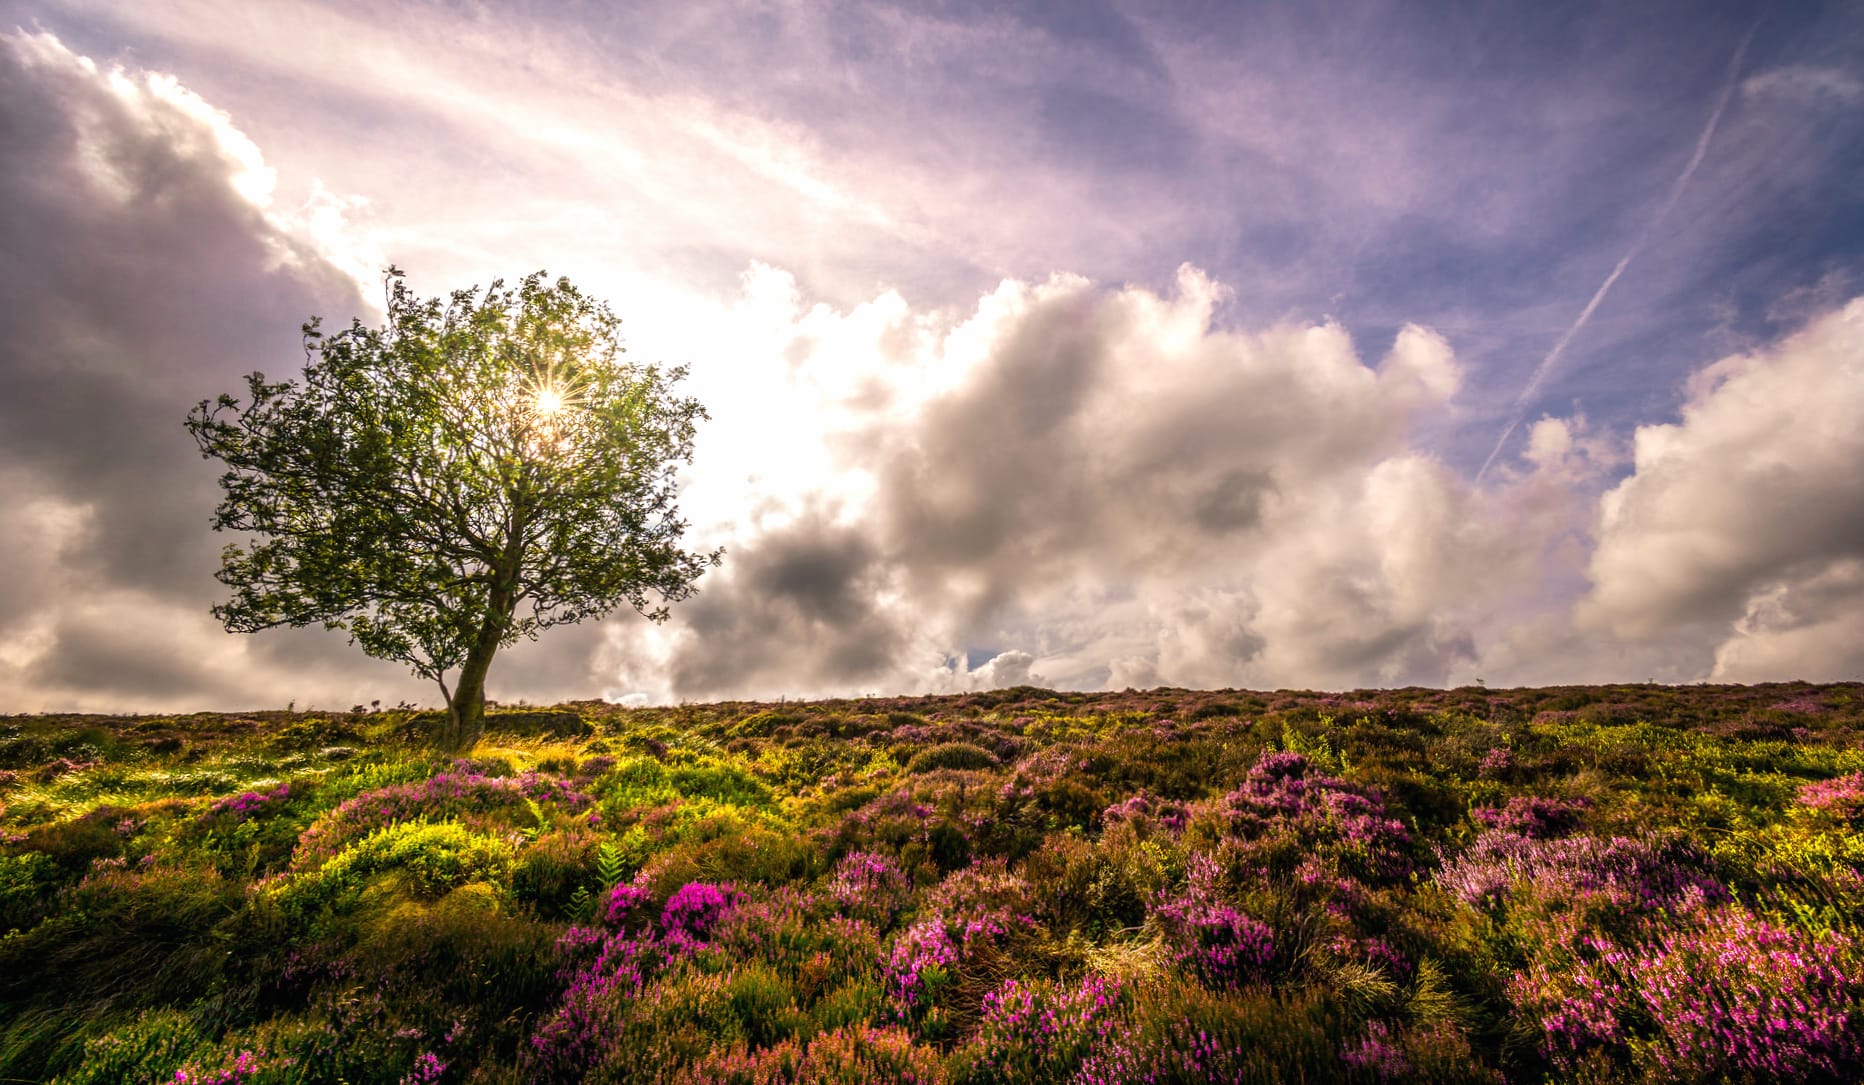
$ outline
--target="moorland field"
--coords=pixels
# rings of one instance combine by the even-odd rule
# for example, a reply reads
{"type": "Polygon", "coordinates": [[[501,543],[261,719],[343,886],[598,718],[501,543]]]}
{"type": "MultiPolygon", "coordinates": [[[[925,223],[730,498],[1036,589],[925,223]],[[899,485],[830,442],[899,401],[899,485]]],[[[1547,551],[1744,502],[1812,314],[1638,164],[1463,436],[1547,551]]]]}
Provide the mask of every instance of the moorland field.
{"type": "Polygon", "coordinates": [[[1368,691],[1055,693],[1027,688],[956,696],[628,709],[596,703],[492,712],[486,739],[462,757],[436,754],[424,738],[434,720],[411,710],[114,717],[0,716],[0,1080],[76,1084],[576,1082],[736,1083],[1862,1081],[1864,1067],[1864,684],[1368,691]]]}

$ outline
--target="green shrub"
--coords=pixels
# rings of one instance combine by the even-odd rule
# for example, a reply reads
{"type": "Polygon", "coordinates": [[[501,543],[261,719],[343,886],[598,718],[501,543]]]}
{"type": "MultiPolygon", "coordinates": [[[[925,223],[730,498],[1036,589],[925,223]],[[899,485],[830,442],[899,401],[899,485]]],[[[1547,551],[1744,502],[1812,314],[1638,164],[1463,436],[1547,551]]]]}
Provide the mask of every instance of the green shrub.
{"type": "Polygon", "coordinates": [[[1109,1031],[1106,1041],[1085,1061],[1081,1072],[1092,1081],[1150,1081],[1163,1085],[1199,1085],[1211,1081],[1271,1084],[1292,1081],[1336,1081],[1344,1077],[1337,1038],[1347,1033],[1333,1006],[1322,993],[1306,988],[1274,993],[1262,987],[1220,994],[1179,978],[1138,993],[1127,1020],[1109,1031]]]}
{"type": "Polygon", "coordinates": [[[193,1020],[179,1011],[166,1009],[146,1012],[130,1022],[85,1042],[80,1064],[54,1079],[50,1085],[171,1085],[177,1072],[204,1042],[193,1020]]]}
{"type": "Polygon", "coordinates": [[[727,988],[729,1011],[736,1022],[736,1029],[748,1043],[754,1046],[766,1046],[804,1031],[809,1021],[798,1008],[790,985],[766,964],[751,961],[733,969],[727,988]]]}
{"type": "Polygon", "coordinates": [[[288,910],[303,913],[325,906],[340,907],[356,898],[372,878],[391,872],[398,874],[414,894],[432,899],[465,882],[484,881],[508,885],[512,856],[511,848],[500,839],[471,831],[455,823],[412,822],[388,826],[347,847],[317,869],[287,878],[278,889],[281,902],[288,910]]]}
{"type": "Polygon", "coordinates": [[[1067,834],[1054,834],[1024,861],[1022,874],[1030,884],[1042,887],[1036,902],[1038,913],[1058,935],[1075,930],[1096,941],[1143,924],[1148,904],[1171,880],[1156,855],[1161,849],[1155,843],[1150,850],[1132,839],[1129,831],[1118,847],[1098,846],[1067,834]]]}
{"type": "Polygon", "coordinates": [[[810,1015],[819,1029],[825,1031],[881,1019],[887,1010],[885,998],[876,981],[868,978],[843,983],[831,989],[810,1006],[810,1015]]]}
{"type": "Polygon", "coordinates": [[[506,911],[501,891],[483,882],[468,882],[434,902],[386,899],[366,905],[353,917],[355,942],[342,955],[354,978],[330,990],[338,998],[358,980],[381,998],[380,1005],[392,1008],[393,1022],[381,1026],[386,1033],[415,1030],[427,1038],[454,1031],[469,1035],[480,1053],[515,1058],[530,1018],[545,1011],[562,990],[558,975],[565,963],[556,945],[559,928],[533,921],[526,913],[506,911]]]}
{"type": "Polygon", "coordinates": [[[972,770],[996,768],[999,764],[998,759],[988,751],[972,743],[958,742],[947,742],[927,748],[912,755],[906,766],[908,773],[920,774],[943,769],[972,770]]]}
{"type": "Polygon", "coordinates": [[[30,929],[48,913],[52,906],[52,894],[63,879],[58,866],[49,855],[35,851],[14,854],[0,854],[0,937],[10,931],[30,929]]]}
{"type": "Polygon", "coordinates": [[[599,887],[595,885],[598,838],[591,829],[575,827],[541,834],[518,853],[512,871],[512,891],[518,899],[530,903],[541,917],[554,918],[568,916],[571,899],[580,887],[591,894],[599,887]]]}
{"type": "Polygon", "coordinates": [[[65,892],[55,913],[26,932],[0,941],[0,1076],[31,1079],[59,1073],[82,1056],[74,1045],[88,1019],[168,1005],[183,1005],[213,993],[224,980],[229,955],[214,937],[217,926],[239,909],[242,891],[211,868],[183,869],[157,865],[145,868],[102,867],[65,892]]]}
{"type": "Polygon", "coordinates": [[[760,781],[734,766],[720,764],[704,764],[676,769],[670,775],[670,781],[680,794],[689,798],[707,798],[723,804],[746,807],[768,807],[773,801],[769,788],[760,781]]]}
{"type": "Polygon", "coordinates": [[[649,884],[653,893],[662,899],[687,882],[698,881],[778,885],[816,877],[823,870],[824,860],[816,845],[805,837],[757,827],[743,826],[734,819],[721,817],[691,824],[678,842],[653,855],[637,876],[649,884]]]}
{"type": "Polygon", "coordinates": [[[727,736],[734,738],[758,738],[769,737],[778,727],[793,726],[800,722],[800,717],[789,714],[770,711],[764,711],[750,715],[727,729],[727,736]]]}
{"type": "Polygon", "coordinates": [[[91,867],[95,860],[122,856],[126,839],[114,828],[128,812],[118,807],[104,806],[77,818],[36,827],[29,831],[23,844],[26,849],[41,853],[71,874],[80,874],[91,867]]]}

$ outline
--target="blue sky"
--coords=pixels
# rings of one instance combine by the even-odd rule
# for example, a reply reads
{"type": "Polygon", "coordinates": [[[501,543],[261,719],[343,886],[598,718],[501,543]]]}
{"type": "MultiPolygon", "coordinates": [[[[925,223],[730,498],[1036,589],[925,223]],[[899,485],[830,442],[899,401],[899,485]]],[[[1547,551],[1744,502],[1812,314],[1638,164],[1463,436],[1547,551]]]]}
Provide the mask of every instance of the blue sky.
{"type": "Polygon", "coordinates": [[[154,484],[211,506],[211,486],[161,411],[214,393],[245,369],[290,370],[297,320],[369,315],[389,260],[429,294],[547,266],[613,301],[639,354],[693,366],[692,390],[714,408],[687,491],[695,531],[732,554],[695,604],[663,630],[619,617],[519,650],[502,668],[509,696],[766,696],[956,688],[1023,679],[1057,685],[1303,685],[1858,677],[1864,547],[1854,436],[1819,424],[1862,398],[1854,298],[1864,287],[1864,11],[1851,4],[1046,4],[220,5],[75,2],[0,4],[18,142],[6,201],[9,319],[34,325],[0,361],[0,380],[43,431],[0,447],[0,487],[48,589],[0,591],[0,686],[24,707],[235,703],[297,682],[310,699],[365,681],[399,692],[406,682],[320,634],[270,634],[249,645],[202,625],[218,541],[176,510],[138,501],[154,484]],[[117,457],[60,437],[78,375],[123,418],[117,457]],[[184,659],[154,659],[121,629],[186,629],[184,659]]]}

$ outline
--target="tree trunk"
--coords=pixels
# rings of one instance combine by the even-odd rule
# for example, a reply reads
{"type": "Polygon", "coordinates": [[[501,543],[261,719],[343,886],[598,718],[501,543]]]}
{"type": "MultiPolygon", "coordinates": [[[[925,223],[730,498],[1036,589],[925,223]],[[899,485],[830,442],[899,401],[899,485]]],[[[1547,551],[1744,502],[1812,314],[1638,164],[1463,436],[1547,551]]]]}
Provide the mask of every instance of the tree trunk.
{"type": "Polygon", "coordinates": [[[493,576],[480,629],[464,660],[449,706],[449,733],[443,737],[442,746],[454,752],[468,752],[484,734],[485,680],[493,659],[504,639],[520,597],[515,585],[522,549],[525,516],[522,509],[515,507],[507,517],[505,528],[506,541],[501,561],[491,565],[493,576]]]}
{"type": "Polygon", "coordinates": [[[476,745],[484,732],[485,680],[499,641],[494,637],[488,647],[482,635],[463,663],[449,706],[449,721],[447,731],[441,738],[440,747],[450,752],[464,753],[476,745]]]}
{"type": "Polygon", "coordinates": [[[468,752],[484,734],[485,680],[494,657],[504,637],[516,601],[509,593],[495,589],[488,606],[484,622],[462,665],[449,705],[449,732],[442,737],[441,747],[453,752],[468,752]]]}

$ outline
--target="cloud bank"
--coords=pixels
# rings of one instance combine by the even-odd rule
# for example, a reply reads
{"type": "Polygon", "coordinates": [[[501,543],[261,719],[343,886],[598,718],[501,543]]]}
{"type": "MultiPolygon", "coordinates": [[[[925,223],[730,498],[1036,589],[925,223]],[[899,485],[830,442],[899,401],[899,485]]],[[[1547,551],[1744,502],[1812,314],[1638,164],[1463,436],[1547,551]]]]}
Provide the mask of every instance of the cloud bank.
{"type": "MultiPolygon", "coordinates": [[[[1477,492],[1410,442],[1416,419],[1450,409],[1461,375],[1449,344],[1425,328],[1407,326],[1376,365],[1365,362],[1339,326],[1287,324],[1256,333],[1219,331],[1212,321],[1226,291],[1188,266],[1170,297],[1062,276],[1038,284],[1007,282],[964,317],[935,327],[898,308],[892,325],[866,322],[868,407],[841,415],[838,429],[817,435],[850,495],[830,504],[818,492],[766,493],[763,524],[727,541],[733,556],[668,631],[631,631],[644,696],[749,696],[777,688],[796,693],[964,687],[1035,674],[1061,686],[1441,684],[1479,661],[1478,630],[1497,613],[1532,603],[1549,516],[1567,506],[1534,498],[1545,470],[1495,492],[1477,492]]],[[[798,383],[833,383],[813,369],[826,320],[820,309],[788,325],[814,324],[818,337],[787,343],[798,383]]]]}
{"type": "Polygon", "coordinates": [[[818,432],[791,425],[787,437],[835,488],[760,488],[755,522],[718,524],[734,556],[669,630],[614,630],[623,655],[641,662],[616,687],[648,699],[962,688],[1002,681],[997,658],[1059,686],[1354,686],[1358,685],[1849,677],[1864,662],[1855,646],[1864,527],[1854,465],[1864,459],[1851,419],[1864,403],[1864,335],[1857,302],[1767,349],[1714,362],[1697,372],[1680,423],[1648,425],[1621,441],[1578,416],[1537,421],[1522,459],[1478,486],[1419,447],[1418,430],[1456,408],[1461,368],[1444,337],[1410,325],[1375,364],[1335,324],[1286,324],[1250,334],[1218,327],[1225,290],[1188,266],[1171,296],[1059,276],[1042,283],[1007,282],[969,313],[939,321],[888,297],[845,315],[802,305],[770,270],[746,280],[771,352],[789,358],[788,380],[844,405],[818,432]],[[849,354],[876,360],[858,372],[840,363],[849,354]],[[772,317],[769,298],[789,299],[789,312],[772,317]]]}

